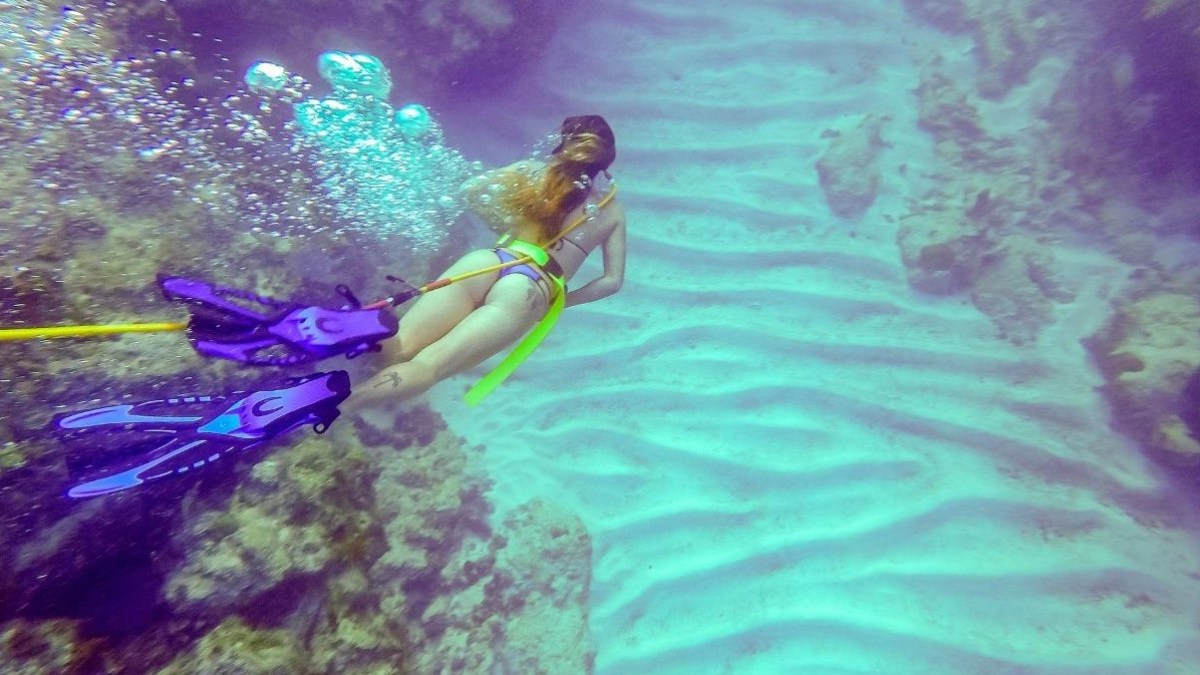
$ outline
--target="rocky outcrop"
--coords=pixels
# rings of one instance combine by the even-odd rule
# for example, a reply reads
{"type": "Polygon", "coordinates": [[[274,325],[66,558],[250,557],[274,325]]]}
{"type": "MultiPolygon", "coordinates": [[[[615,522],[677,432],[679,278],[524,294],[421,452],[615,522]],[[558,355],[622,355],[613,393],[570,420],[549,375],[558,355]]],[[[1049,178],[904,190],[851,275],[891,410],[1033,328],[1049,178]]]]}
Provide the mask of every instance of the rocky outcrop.
{"type": "Polygon", "coordinates": [[[918,89],[919,123],[933,138],[935,151],[943,169],[925,174],[937,185],[909,203],[909,212],[901,216],[897,239],[910,286],[919,291],[943,295],[963,293],[997,326],[998,335],[1016,345],[1036,343],[1042,329],[1053,320],[1055,305],[1073,300],[1073,294],[1058,277],[1052,247],[1044,245],[1059,236],[1056,232],[1093,222],[1084,216],[1062,170],[1043,158],[1022,153],[1014,140],[988,133],[973,98],[934,63],[923,69],[918,89]]]}
{"type": "MultiPolygon", "coordinates": [[[[430,409],[415,405],[380,429],[345,415],[325,436],[302,432],[176,479],[90,500],[67,500],[62,494],[88,470],[146,449],[99,436],[77,443],[62,442],[44,430],[51,414],[69,406],[252,389],[281,375],[198,360],[180,335],[71,342],[5,343],[0,370],[0,502],[0,669],[7,673],[204,672],[425,673],[415,663],[471,663],[496,672],[587,672],[589,660],[585,603],[590,555],[587,535],[576,518],[546,505],[527,505],[493,524],[487,479],[471,461],[473,456],[430,409]],[[532,625],[554,626],[558,642],[537,643],[532,625]]],[[[30,0],[0,10],[0,91],[0,176],[7,190],[0,200],[0,248],[12,264],[0,272],[0,318],[5,326],[180,319],[154,288],[155,273],[201,270],[222,282],[278,297],[333,298],[333,282],[371,289],[384,255],[417,276],[436,261],[409,259],[336,230],[336,219],[311,199],[313,185],[279,140],[269,118],[243,114],[240,100],[200,101],[189,81],[197,74],[186,53],[125,57],[138,47],[128,36],[164,20],[163,2],[121,3],[110,15],[81,6],[30,0]],[[332,229],[303,239],[268,236],[273,226],[312,221],[332,229]]]]}
{"type": "Polygon", "coordinates": [[[994,244],[961,210],[949,208],[944,210],[928,210],[919,214],[913,213],[903,218],[897,239],[909,283],[915,290],[936,295],[949,295],[970,290],[978,276],[982,260],[994,244]]]}
{"type": "MultiPolygon", "coordinates": [[[[1200,179],[1200,128],[1194,123],[1200,112],[1200,6],[1195,0],[1147,0],[1096,5],[1078,17],[1080,26],[1097,36],[1080,51],[1076,62],[1065,75],[1045,116],[1059,140],[1048,148],[1065,165],[1087,177],[1099,177],[1103,185],[1092,196],[1099,201],[1128,196],[1154,208],[1180,197],[1194,194],[1200,179]],[[1120,181],[1121,192],[1114,193],[1110,186],[1120,181]]],[[[1189,234],[1200,235],[1194,226],[1189,234]]]]}
{"type": "Polygon", "coordinates": [[[878,194],[881,178],[881,171],[878,164],[878,156],[884,144],[880,135],[883,124],[891,118],[869,115],[853,130],[844,133],[828,132],[834,139],[816,165],[821,186],[831,210],[842,218],[855,218],[866,212],[874,202],[878,194]]]}
{"type": "Polygon", "coordinates": [[[904,0],[904,5],[911,15],[943,31],[972,35],[975,45],[974,51],[979,67],[978,92],[982,97],[997,99],[1004,96],[1014,87],[1025,82],[1031,70],[1042,56],[1040,52],[1044,44],[1049,42],[1048,29],[1054,23],[1053,16],[1048,14],[1046,9],[1024,0],[904,0]]]}
{"type": "Polygon", "coordinates": [[[910,286],[919,291],[937,295],[968,293],[974,305],[996,325],[999,337],[1018,345],[1035,343],[1042,329],[1054,319],[1054,305],[1073,301],[1074,296],[1058,277],[1052,248],[1039,245],[1027,235],[1015,231],[1001,236],[1001,229],[987,216],[995,207],[989,189],[978,192],[969,208],[953,208],[953,201],[944,201],[937,207],[913,212],[904,217],[897,238],[910,286]]]}
{"type": "Polygon", "coordinates": [[[1200,374],[1200,302],[1194,291],[1180,290],[1145,290],[1121,303],[1106,325],[1085,342],[1106,382],[1102,390],[1110,404],[1116,426],[1156,457],[1174,466],[1200,467],[1200,374]]]}
{"type": "Polygon", "coordinates": [[[18,619],[0,625],[0,669],[7,675],[43,675],[49,673],[60,673],[66,675],[83,675],[98,673],[114,672],[113,664],[106,661],[103,654],[103,640],[84,637],[81,622],[62,620],[33,621],[18,619]]]}
{"type": "MultiPolygon", "coordinates": [[[[44,519],[40,529],[4,530],[4,551],[14,553],[4,574],[26,586],[3,596],[13,672],[63,660],[104,663],[114,672],[216,672],[232,658],[253,672],[361,673],[492,672],[563,674],[590,672],[593,653],[586,623],[591,551],[589,536],[577,517],[551,504],[535,500],[506,514],[493,529],[492,508],[484,496],[489,486],[468,451],[430,410],[415,406],[389,430],[350,420],[323,436],[310,435],[241,465],[173,481],[175,491],[144,489],[113,499],[97,499],[44,519]]],[[[24,475],[7,471],[2,477],[18,491],[24,475]]]]}
{"type": "MultiPolygon", "coordinates": [[[[384,615],[396,617],[411,651],[405,662],[413,664],[414,672],[513,672],[549,675],[590,672],[592,650],[587,628],[587,597],[590,580],[591,539],[577,517],[549,503],[534,500],[507,513],[493,530],[491,508],[482,496],[487,483],[455,483],[442,477],[468,470],[472,460],[453,437],[443,434],[427,445],[415,447],[388,461],[378,482],[388,549],[372,566],[368,575],[384,615]]],[[[393,453],[391,446],[380,444],[380,452],[393,453]]]]}

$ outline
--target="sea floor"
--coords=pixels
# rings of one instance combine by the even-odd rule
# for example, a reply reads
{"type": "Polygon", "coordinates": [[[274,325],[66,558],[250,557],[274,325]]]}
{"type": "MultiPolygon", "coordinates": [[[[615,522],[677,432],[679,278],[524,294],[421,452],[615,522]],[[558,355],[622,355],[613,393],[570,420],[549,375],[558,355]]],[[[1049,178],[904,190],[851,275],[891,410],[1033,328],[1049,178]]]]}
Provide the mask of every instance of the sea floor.
{"type": "MultiPolygon", "coordinates": [[[[1200,529],[1193,503],[1129,442],[1111,431],[1098,377],[1078,341],[1097,329],[1128,270],[1105,254],[1080,245],[1056,250],[1075,302],[1064,305],[1036,344],[1018,347],[998,338],[994,324],[964,297],[928,298],[909,289],[895,239],[905,200],[929,189],[936,163],[931,138],[917,127],[915,43],[962,54],[961,41],[912,23],[900,3],[758,2],[752,6],[693,0],[613,0],[561,35],[538,74],[514,85],[512,109],[490,109],[502,135],[533,137],[566,114],[603,113],[617,130],[620,155],[614,169],[629,216],[629,276],[619,296],[568,311],[554,335],[486,405],[468,410],[458,398],[469,377],[443,384],[432,396],[455,432],[484,447],[501,509],[539,495],[578,511],[595,539],[591,618],[601,675],[697,673],[960,675],[967,673],[1192,673],[1200,658],[1200,529]],[[850,130],[867,114],[887,115],[881,196],[862,218],[846,220],[829,214],[814,164],[827,145],[823,130],[850,130]]],[[[1011,128],[1054,88],[1035,82],[1016,93],[997,117],[1011,128]]]]}

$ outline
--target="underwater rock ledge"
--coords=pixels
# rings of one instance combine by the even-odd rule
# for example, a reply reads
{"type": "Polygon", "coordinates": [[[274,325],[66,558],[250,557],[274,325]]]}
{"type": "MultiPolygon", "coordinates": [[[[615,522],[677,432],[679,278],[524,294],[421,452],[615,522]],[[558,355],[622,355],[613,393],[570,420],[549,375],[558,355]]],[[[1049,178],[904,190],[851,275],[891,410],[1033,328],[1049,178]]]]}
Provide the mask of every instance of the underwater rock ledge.
{"type": "MultiPolygon", "coordinates": [[[[162,493],[146,488],[112,501],[101,499],[76,504],[88,515],[85,535],[58,537],[41,546],[44,564],[68,556],[84,537],[107,541],[109,559],[140,555],[126,549],[151,543],[136,535],[141,527],[165,533],[143,567],[119,574],[111,564],[77,564],[73,579],[54,575],[45,582],[89,597],[49,607],[38,602],[55,594],[54,588],[27,588],[5,599],[0,635],[0,661],[16,672],[132,672],[353,673],[514,672],[553,675],[591,672],[595,654],[587,629],[587,598],[591,572],[591,539],[576,515],[538,499],[512,509],[493,530],[487,480],[474,466],[473,455],[430,409],[416,406],[391,429],[375,429],[361,421],[276,449],[256,463],[224,474],[195,479],[175,501],[161,502],[162,493]],[[130,528],[129,515],[138,510],[144,515],[139,528],[130,528]],[[388,439],[407,439],[407,448],[388,439]]],[[[7,528],[3,550],[25,552],[46,530],[27,531],[22,542],[7,528]]],[[[37,568],[39,561],[25,560],[24,568],[37,568]]],[[[69,512],[60,523],[78,519],[69,512]]]]}
{"type": "Polygon", "coordinates": [[[1133,293],[1119,304],[1107,323],[1085,343],[1105,380],[1102,391],[1109,402],[1116,427],[1134,439],[1154,457],[1169,466],[1193,468],[1200,466],[1200,302],[1192,289],[1155,288],[1133,293]]]}

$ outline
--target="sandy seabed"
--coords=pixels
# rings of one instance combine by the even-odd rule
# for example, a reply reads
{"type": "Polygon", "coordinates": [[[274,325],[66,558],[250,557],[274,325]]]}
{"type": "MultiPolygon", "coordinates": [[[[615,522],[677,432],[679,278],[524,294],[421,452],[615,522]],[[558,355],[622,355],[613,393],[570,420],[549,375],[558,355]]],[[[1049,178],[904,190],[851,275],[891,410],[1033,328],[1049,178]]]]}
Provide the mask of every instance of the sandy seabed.
{"type": "MultiPolygon", "coordinates": [[[[442,385],[434,396],[456,432],[485,447],[501,506],[541,495],[579,511],[596,539],[591,618],[601,675],[699,673],[954,675],[1002,673],[1196,673],[1200,659],[1200,529],[1193,508],[1125,438],[1112,434],[1094,370],[1078,340],[1096,330],[1126,269],[1105,255],[1084,249],[1056,251],[1076,297],[1035,345],[1019,348],[997,338],[994,326],[965,297],[928,298],[910,290],[894,239],[905,200],[930,188],[921,169],[936,170],[932,142],[917,126],[915,43],[940,46],[971,77],[970,45],[913,23],[898,2],[719,3],[708,0],[611,0],[597,4],[593,21],[563,31],[539,75],[516,85],[522,105],[489,112],[512,137],[533,137],[564,114],[600,112],[616,127],[621,154],[614,168],[629,215],[630,251],[627,285],[616,298],[571,310],[545,346],[483,407],[468,410],[457,397],[468,379],[442,385]],[[850,130],[868,113],[887,114],[881,197],[864,217],[849,222],[829,214],[814,164],[828,144],[823,130],[850,130]]],[[[1001,103],[1005,125],[1034,114],[1054,87],[1036,80],[1001,103]]]]}

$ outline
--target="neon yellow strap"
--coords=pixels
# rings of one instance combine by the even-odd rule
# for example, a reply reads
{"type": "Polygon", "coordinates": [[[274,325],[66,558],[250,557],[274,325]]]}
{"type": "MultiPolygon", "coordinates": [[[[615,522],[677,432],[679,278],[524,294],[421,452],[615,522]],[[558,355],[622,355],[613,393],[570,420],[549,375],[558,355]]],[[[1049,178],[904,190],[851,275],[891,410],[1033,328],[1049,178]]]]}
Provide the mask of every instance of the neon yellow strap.
{"type": "Polygon", "coordinates": [[[558,289],[547,312],[534,327],[495,368],[482,378],[466,392],[465,399],[468,405],[473,406],[477,405],[512,374],[520,364],[530,356],[554,327],[565,306],[566,289],[561,280],[555,279],[558,289]]]}
{"type": "Polygon", "coordinates": [[[531,259],[540,267],[544,268],[549,261],[549,254],[545,249],[527,241],[513,238],[499,245],[517,252],[531,259]]]}

